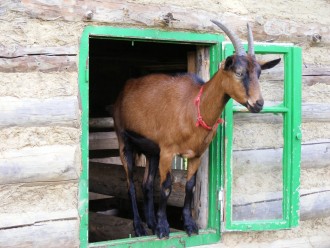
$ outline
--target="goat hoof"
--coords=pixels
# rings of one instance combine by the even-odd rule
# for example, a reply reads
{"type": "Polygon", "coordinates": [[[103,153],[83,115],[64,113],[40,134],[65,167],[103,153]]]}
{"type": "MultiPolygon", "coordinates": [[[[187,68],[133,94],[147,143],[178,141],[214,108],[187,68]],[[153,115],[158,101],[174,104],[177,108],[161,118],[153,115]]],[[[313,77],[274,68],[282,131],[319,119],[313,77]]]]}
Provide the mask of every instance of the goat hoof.
{"type": "Polygon", "coordinates": [[[151,229],[153,234],[155,234],[156,230],[157,223],[155,222],[157,221],[150,221],[152,222],[147,222],[147,225],[149,229],[151,229]]]}
{"type": "Polygon", "coordinates": [[[191,220],[189,221],[187,222],[189,223],[185,223],[184,228],[186,232],[188,235],[189,236],[190,236],[195,233],[196,234],[198,234],[199,230],[198,229],[197,223],[196,225],[195,221],[191,220]]]}
{"type": "Polygon", "coordinates": [[[135,236],[138,237],[143,236],[147,236],[148,234],[142,224],[143,223],[139,223],[139,224],[134,225],[135,236]]]}
{"type": "Polygon", "coordinates": [[[155,232],[158,238],[161,239],[165,239],[169,238],[170,229],[169,225],[167,221],[161,221],[161,223],[158,223],[157,228],[156,226],[156,230],[155,232]]]}

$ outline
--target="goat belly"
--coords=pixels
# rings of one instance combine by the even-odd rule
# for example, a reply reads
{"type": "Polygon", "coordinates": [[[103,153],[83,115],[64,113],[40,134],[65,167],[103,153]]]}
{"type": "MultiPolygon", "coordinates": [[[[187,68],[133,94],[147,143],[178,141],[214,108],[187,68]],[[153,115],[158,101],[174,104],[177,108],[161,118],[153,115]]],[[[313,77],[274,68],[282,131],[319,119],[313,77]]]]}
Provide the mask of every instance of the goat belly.
{"type": "Polygon", "coordinates": [[[159,155],[160,151],[160,146],[151,140],[139,134],[132,131],[126,130],[124,132],[124,136],[129,139],[129,140],[134,147],[135,149],[138,153],[142,153],[146,155],[159,155]]]}

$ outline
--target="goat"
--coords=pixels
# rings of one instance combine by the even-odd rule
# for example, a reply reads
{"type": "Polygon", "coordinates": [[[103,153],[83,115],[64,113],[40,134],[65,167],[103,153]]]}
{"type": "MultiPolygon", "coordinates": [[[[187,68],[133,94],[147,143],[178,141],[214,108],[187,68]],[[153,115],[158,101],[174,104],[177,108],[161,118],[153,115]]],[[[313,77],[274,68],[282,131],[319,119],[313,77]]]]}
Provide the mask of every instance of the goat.
{"type": "Polygon", "coordinates": [[[235,54],[223,61],[216,74],[207,82],[201,85],[194,75],[187,74],[174,76],[162,74],[153,74],[127,81],[115,104],[114,115],[115,130],[119,141],[120,156],[127,176],[128,192],[132,206],[133,214],[133,223],[136,236],[148,235],[142,224],[137,208],[135,188],[133,182],[132,169],[134,165],[134,155],[142,153],[147,157],[147,163],[142,188],[144,195],[144,209],[147,225],[158,238],[168,238],[170,232],[166,214],[166,205],[171,192],[171,167],[173,156],[178,155],[188,159],[188,166],[183,213],[184,229],[189,236],[194,233],[198,234],[198,228],[192,217],[191,206],[196,178],[196,173],[200,164],[201,156],[215,136],[218,124],[223,121],[219,118],[228,100],[232,98],[246,107],[251,112],[256,113],[262,110],[264,102],[260,90],[258,79],[262,70],[271,68],[278,64],[280,59],[273,60],[265,63],[257,62],[254,51],[253,38],[251,29],[247,23],[248,35],[248,55],[244,49],[242,44],[236,35],[221,23],[212,20],[212,22],[222,29],[227,35],[235,47],[235,54]],[[155,174],[159,168],[160,178],[160,200],[156,218],[153,199],[153,185],[155,174]]]}

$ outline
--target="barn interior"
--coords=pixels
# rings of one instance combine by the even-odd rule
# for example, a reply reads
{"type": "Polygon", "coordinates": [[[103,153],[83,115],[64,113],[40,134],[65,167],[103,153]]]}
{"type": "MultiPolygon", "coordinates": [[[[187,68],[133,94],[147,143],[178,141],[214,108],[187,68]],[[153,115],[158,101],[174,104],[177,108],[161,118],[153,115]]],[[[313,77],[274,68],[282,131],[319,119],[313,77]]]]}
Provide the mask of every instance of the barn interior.
{"type": "MultiPolygon", "coordinates": [[[[118,239],[134,236],[130,203],[128,199],[124,170],[120,165],[118,146],[113,128],[112,107],[126,80],[152,73],[167,73],[171,74],[191,72],[189,58],[196,53],[197,45],[187,44],[178,44],[122,39],[111,39],[104,37],[91,37],[89,45],[89,109],[90,123],[89,138],[90,142],[89,155],[89,187],[90,191],[89,214],[89,236],[90,242],[118,239]]],[[[175,203],[168,207],[168,215],[170,226],[176,230],[182,230],[181,207],[175,203]]],[[[139,199],[141,185],[137,185],[142,181],[137,178],[135,182],[137,193],[139,199]]],[[[137,177],[143,177],[142,168],[136,168],[137,177]]],[[[144,218],[142,202],[139,202],[140,208],[140,216],[144,218]]],[[[138,163],[143,167],[144,161],[142,157],[138,163]]],[[[177,173],[186,173],[182,171],[177,173]]]]}

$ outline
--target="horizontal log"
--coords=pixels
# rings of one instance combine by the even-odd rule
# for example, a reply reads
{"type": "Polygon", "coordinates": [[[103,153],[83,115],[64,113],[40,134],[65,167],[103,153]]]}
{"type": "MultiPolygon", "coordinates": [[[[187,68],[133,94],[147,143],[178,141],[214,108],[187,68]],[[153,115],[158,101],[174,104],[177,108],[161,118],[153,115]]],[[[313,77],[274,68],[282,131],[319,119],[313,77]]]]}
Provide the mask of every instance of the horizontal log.
{"type": "MultiPolygon", "coordinates": [[[[249,169],[254,168],[266,168],[270,169],[275,167],[280,168],[282,167],[282,160],[283,152],[281,148],[276,149],[266,149],[244,150],[239,150],[233,151],[233,165],[235,165],[235,168],[245,168],[249,169]]],[[[326,167],[330,166],[330,141],[323,143],[302,144],[301,159],[301,168],[319,168],[326,167]]]]}
{"type": "Polygon", "coordinates": [[[62,126],[69,126],[74,127],[78,126],[80,122],[79,115],[79,109],[77,97],[65,97],[61,98],[59,97],[47,99],[22,98],[20,99],[12,97],[0,97],[0,110],[1,114],[0,123],[0,128],[16,126],[22,126],[26,127],[37,126],[53,126],[57,125],[62,126]]]}
{"type": "Polygon", "coordinates": [[[115,132],[94,132],[89,134],[89,149],[91,150],[95,150],[114,149],[119,149],[118,140],[115,132]]]}
{"type": "Polygon", "coordinates": [[[78,218],[73,219],[69,218],[69,219],[54,220],[50,221],[41,222],[30,225],[25,225],[13,228],[5,229],[0,229],[0,247],[12,248],[23,247],[49,247],[53,248],[74,247],[79,247],[79,235],[77,235],[79,232],[79,222],[78,218]]]}
{"type": "Polygon", "coordinates": [[[4,200],[1,205],[0,218],[0,229],[8,229],[21,226],[32,226],[38,223],[43,223],[48,221],[52,221],[70,219],[77,219],[78,217],[77,201],[78,187],[78,182],[67,182],[45,183],[33,184],[29,183],[25,184],[18,184],[0,185],[0,198],[4,200]]]}
{"type": "Polygon", "coordinates": [[[62,55],[29,55],[21,57],[20,56],[13,58],[0,58],[0,72],[12,73],[15,72],[27,72],[38,71],[45,72],[68,71],[72,72],[77,70],[77,66],[76,62],[77,60],[76,56],[62,55]]]}
{"type": "Polygon", "coordinates": [[[51,145],[53,146],[32,147],[28,147],[21,149],[13,149],[2,151],[0,153],[0,185],[3,184],[34,182],[63,181],[70,180],[75,180],[79,178],[78,173],[80,165],[80,160],[76,159],[76,154],[81,149],[76,145],[51,145]]]}
{"type": "MultiPolygon", "coordinates": [[[[133,221],[129,219],[122,218],[105,214],[96,213],[90,212],[89,215],[89,242],[96,242],[109,240],[129,238],[130,237],[135,237],[133,225],[133,221]]],[[[145,230],[149,231],[149,235],[153,235],[150,230],[144,223],[145,230]]],[[[171,228],[170,231],[173,232],[177,232],[178,230],[171,228]]]]}
{"type": "Polygon", "coordinates": [[[122,163],[120,157],[107,157],[103,158],[90,158],[89,161],[92,162],[102,163],[107,164],[111,164],[122,165],[122,163]]]}
{"type": "Polygon", "coordinates": [[[45,99],[55,97],[59,97],[74,96],[78,95],[78,88],[77,79],[78,75],[77,71],[73,72],[61,71],[63,72],[46,73],[35,71],[37,72],[21,73],[6,73],[0,72],[0,96],[9,96],[19,98],[36,98],[45,99]]]}
{"type": "MultiPolygon", "coordinates": [[[[128,238],[131,236],[135,237],[134,232],[133,224],[132,220],[122,218],[114,216],[112,216],[90,212],[89,215],[89,242],[96,242],[110,240],[128,238]]],[[[145,226],[146,230],[149,229],[145,226]]]]}
{"type": "Polygon", "coordinates": [[[116,149],[112,149],[96,150],[90,150],[89,153],[89,158],[100,158],[115,157],[119,157],[119,151],[117,147],[116,149]]]}
{"type": "MultiPolygon", "coordinates": [[[[269,198],[259,201],[240,202],[240,204],[234,203],[233,208],[233,220],[237,221],[244,220],[250,220],[275,219],[282,218],[282,196],[276,197],[269,198]]],[[[300,194],[300,219],[305,220],[315,218],[330,217],[330,188],[317,190],[317,189],[305,191],[300,194]]],[[[281,193],[276,194],[281,196],[281,193]]]]}
{"type": "MultiPolygon", "coordinates": [[[[89,189],[91,192],[115,196],[124,199],[128,199],[126,177],[126,175],[123,167],[119,165],[113,165],[97,163],[92,162],[90,165],[89,173],[90,173],[89,189]]],[[[178,170],[172,170],[172,192],[167,204],[174,206],[183,206],[184,198],[183,191],[184,193],[186,178],[186,171],[178,170]]],[[[142,202],[143,196],[141,185],[144,175],[144,168],[138,167],[134,167],[134,177],[133,179],[136,186],[137,199],[142,202]]],[[[155,199],[158,203],[159,197],[159,176],[157,176],[155,180],[155,199]]]]}
{"type": "Polygon", "coordinates": [[[112,117],[106,117],[104,118],[90,118],[89,121],[89,127],[92,128],[113,128],[114,126],[114,122],[112,117]]]}
{"type": "MultiPolygon", "coordinates": [[[[330,122],[330,103],[302,103],[302,123],[309,122],[330,122]]],[[[278,114],[254,114],[248,112],[244,113],[235,113],[234,120],[236,122],[262,123],[283,123],[283,119],[282,115],[278,114]]],[[[265,106],[272,104],[270,103],[266,103],[265,106]]]]}
{"type": "MultiPolygon", "coordinates": [[[[29,16],[40,19],[47,20],[88,21],[116,24],[132,24],[145,26],[162,27],[166,26],[177,29],[185,29],[218,32],[218,29],[210,23],[209,19],[219,19],[218,11],[206,8],[198,8],[198,15],[190,14],[195,12],[193,7],[182,7],[170,5],[162,6],[158,4],[149,4],[124,2],[114,0],[105,2],[86,0],[80,5],[75,4],[75,2],[67,2],[64,8],[62,4],[48,4],[35,0],[24,0],[21,4],[11,5],[7,8],[14,9],[19,9],[29,16]]],[[[230,23],[232,28],[243,37],[246,38],[246,32],[243,28],[247,20],[252,24],[256,40],[269,40],[273,41],[277,39],[286,40],[289,38],[291,42],[315,42],[328,43],[330,40],[330,35],[324,30],[328,30],[328,25],[321,23],[303,23],[299,21],[283,18],[279,21],[277,17],[267,19],[261,18],[250,18],[241,13],[234,13],[222,10],[221,20],[225,23],[230,23]],[[315,33],[321,34],[322,38],[316,41],[312,38],[315,33]]],[[[317,8],[322,8],[322,5],[317,8]]]]}
{"type": "Polygon", "coordinates": [[[69,47],[64,46],[52,47],[27,46],[16,45],[12,45],[10,46],[0,46],[0,58],[6,58],[11,59],[20,57],[33,56],[43,55],[52,56],[76,56],[77,54],[76,47],[72,46],[67,46],[69,47]]]}

